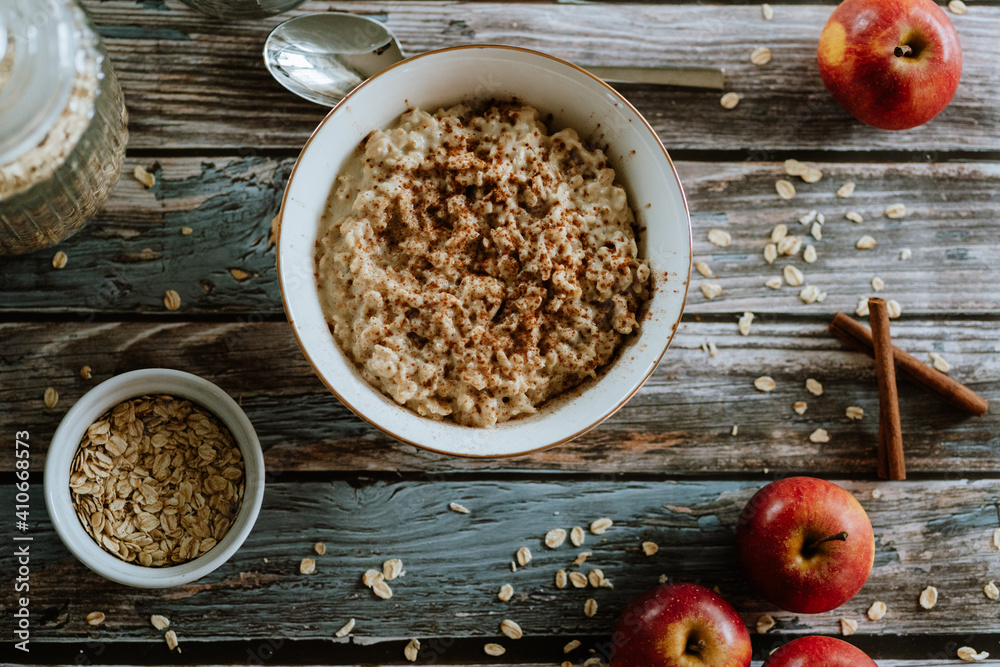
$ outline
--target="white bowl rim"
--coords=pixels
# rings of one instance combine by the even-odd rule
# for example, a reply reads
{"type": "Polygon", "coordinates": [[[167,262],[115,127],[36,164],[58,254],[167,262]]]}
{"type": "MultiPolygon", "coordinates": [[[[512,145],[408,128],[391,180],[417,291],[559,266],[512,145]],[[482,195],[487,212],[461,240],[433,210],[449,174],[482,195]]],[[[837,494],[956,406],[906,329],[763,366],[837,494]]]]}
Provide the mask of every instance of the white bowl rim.
{"type": "Polygon", "coordinates": [[[163,368],[148,368],[122,373],[102,382],[83,395],[64,416],[51,438],[43,474],[43,489],[47,511],[52,525],[63,544],[82,564],[106,579],[138,588],[164,588],[186,584],[205,576],[224,564],[241,546],[251,531],[259,514],[264,494],[265,472],[262,448],[252,424],[240,406],[222,389],[202,377],[179,370],[163,368]],[[229,428],[245,461],[245,482],[243,502],[229,532],[212,550],[197,558],[181,564],[156,568],[126,562],[108,553],[85,531],[72,507],[68,473],[83,433],[95,419],[122,400],[152,393],[168,394],[186,398],[212,413],[229,428]],[[69,449],[73,455],[60,460],[64,449],[69,449]],[[205,396],[210,396],[215,405],[206,405],[205,396]],[[251,477],[251,469],[259,471],[251,477]]]}
{"type": "Polygon", "coordinates": [[[278,215],[278,229],[276,237],[276,265],[283,308],[299,347],[314,373],[333,395],[357,417],[398,441],[441,455],[477,459],[503,459],[529,455],[547,450],[573,440],[603,423],[617,412],[639,391],[656,369],[669,347],[681,322],[689,291],[693,259],[693,234],[689,207],[684,189],[675,165],[656,131],[630,101],[605,81],[583,68],[557,56],[531,49],[509,45],[483,44],[450,46],[425,52],[397,62],[367,79],[352,90],[326,114],[307,139],[289,175],[287,183],[291,183],[304,155],[320,131],[333,114],[351,101],[354,95],[387,72],[418,59],[453,51],[492,49],[510,50],[541,57],[571,68],[594,80],[609,91],[618,101],[635,114],[660,147],[676,181],[685,213],[688,235],[688,259],[687,274],[684,279],[684,294],[676,320],[670,327],[671,331],[654,363],[631,391],[598,419],[572,434],[551,443],[524,451],[496,454],[481,454],[443,450],[403,437],[371,419],[357,409],[338,392],[319,370],[306,348],[295,325],[285,293],[283,274],[281,267],[280,236],[290,188],[286,185],[278,215]]]}

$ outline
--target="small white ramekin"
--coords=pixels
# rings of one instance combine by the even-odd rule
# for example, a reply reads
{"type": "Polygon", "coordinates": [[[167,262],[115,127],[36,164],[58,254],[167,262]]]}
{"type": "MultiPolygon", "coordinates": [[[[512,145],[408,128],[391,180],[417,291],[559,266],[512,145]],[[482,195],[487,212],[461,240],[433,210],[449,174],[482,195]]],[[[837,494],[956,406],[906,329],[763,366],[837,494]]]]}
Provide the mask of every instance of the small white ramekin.
{"type": "Polygon", "coordinates": [[[232,556],[250,533],[262,504],[264,488],[264,464],[261,446],[251,423],[237,403],[217,386],[197,376],[177,370],[155,368],[127,372],[103,382],[84,395],[65,415],[51,440],[44,471],[44,494],[49,516],[60,539],[79,561],[98,574],[112,581],[140,588],[162,588],[186,584],[212,572],[232,556]],[[228,427],[241,451],[245,468],[245,485],[242,505],[228,533],[217,545],[204,555],[183,564],[156,568],[126,562],[108,553],[84,530],[73,508],[69,484],[71,465],[82,438],[90,425],[109,409],[125,400],[149,394],[165,394],[188,399],[210,411],[228,427]]]}

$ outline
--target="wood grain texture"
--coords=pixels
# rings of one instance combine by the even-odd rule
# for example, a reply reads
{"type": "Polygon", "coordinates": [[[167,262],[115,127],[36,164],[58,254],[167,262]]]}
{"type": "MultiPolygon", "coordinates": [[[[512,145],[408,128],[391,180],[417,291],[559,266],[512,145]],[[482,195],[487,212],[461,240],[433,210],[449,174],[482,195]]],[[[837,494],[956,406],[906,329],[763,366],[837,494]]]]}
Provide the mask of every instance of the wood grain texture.
{"type": "MultiPolygon", "coordinates": [[[[799,194],[789,202],[777,197],[773,182],[785,175],[780,162],[712,163],[684,161],[677,164],[692,213],[695,260],[708,262],[717,277],[709,280],[695,273],[685,312],[695,315],[743,312],[827,316],[839,309],[852,314],[860,297],[873,294],[870,281],[877,274],[887,285],[881,295],[899,300],[906,316],[965,313],[990,317],[1000,306],[1000,240],[995,233],[996,185],[1000,177],[999,163],[898,164],[820,163],[825,178],[815,184],[798,183],[799,194]],[[761,255],[774,226],[781,223],[817,249],[818,261],[808,265],[799,257],[767,264],[761,255]],[[768,289],[763,284],[790,262],[804,271],[807,281],[828,293],[827,301],[807,306],[798,299],[799,288],[768,289]],[[815,241],[797,220],[812,209],[826,216],[822,241],[815,241]],[[707,241],[707,232],[715,227],[731,233],[732,245],[720,249],[707,241]],[[884,217],[886,205],[905,202],[908,216],[898,221],[884,217]],[[709,302],[697,287],[707,281],[721,284],[723,294],[709,302]],[[839,199],[833,193],[848,180],[858,184],[852,199],[839,199]],[[858,251],[854,244],[865,233],[879,241],[875,250],[858,251]],[[866,222],[857,225],[842,217],[849,211],[861,212],[866,222]],[[902,248],[912,249],[912,259],[899,261],[902,248]]],[[[50,260],[54,250],[5,259],[0,277],[0,312],[148,313],[178,317],[225,313],[242,314],[244,322],[283,314],[275,267],[275,248],[269,245],[270,221],[276,214],[293,161],[251,156],[212,158],[128,159],[127,174],[139,163],[156,174],[157,182],[150,191],[126,174],[98,218],[58,247],[70,257],[65,269],[53,270],[50,260]],[[165,289],[177,290],[182,299],[180,310],[169,314],[162,303],[165,289]],[[248,271],[253,277],[239,282],[229,270],[248,271]],[[181,235],[182,227],[192,228],[192,235],[181,235]]],[[[657,248],[647,250],[655,262],[657,248]]],[[[642,216],[642,202],[633,203],[642,216]]]]}
{"type": "MultiPolygon", "coordinates": [[[[625,603],[666,575],[671,579],[717,585],[750,625],[764,612],[774,615],[780,635],[839,634],[839,617],[859,620],[858,635],[952,635],[995,630],[998,605],[983,594],[983,586],[996,577],[997,551],[990,545],[1000,502],[995,481],[840,482],[860,500],[870,515],[876,537],[875,567],[862,593],[838,609],[824,614],[800,615],[779,611],[760,601],[741,583],[734,558],[733,531],[737,515],[761,482],[516,481],[284,481],[279,477],[270,481],[257,525],[241,549],[220,569],[197,582],[165,590],[132,589],[107,582],[84,568],[63,548],[41,512],[32,528],[32,577],[33,641],[161,641],[149,622],[150,613],[166,615],[183,642],[256,638],[329,639],[350,617],[357,620],[355,636],[363,641],[419,637],[497,637],[502,618],[517,620],[528,638],[552,637],[552,660],[564,642],[577,635],[606,636],[625,603]],[[555,589],[555,570],[568,567],[581,550],[594,553],[580,569],[600,568],[614,589],[555,589]],[[615,523],[601,538],[589,533],[582,548],[546,549],[541,540],[550,528],[584,526],[605,515],[615,523]],[[388,601],[378,599],[360,583],[363,572],[390,558],[402,558],[406,575],[390,583],[395,595],[388,601]],[[938,605],[928,612],[918,605],[918,595],[927,584],[940,589],[938,605]],[[884,600],[890,613],[881,622],[868,622],[863,615],[874,600],[884,600]],[[522,545],[533,551],[531,564],[512,573],[508,564],[522,545]],[[104,611],[108,620],[97,630],[85,624],[84,616],[93,610],[104,611]],[[304,556],[318,559],[314,575],[299,575],[297,565],[304,556]],[[510,582],[516,591],[509,604],[498,601],[497,590],[510,582]],[[582,606],[589,596],[599,601],[597,615],[587,619],[582,606]],[[644,557],[640,546],[645,539],[660,544],[655,557],[644,557]],[[473,512],[467,515],[446,510],[449,502],[460,502],[473,512]],[[326,554],[316,557],[312,545],[323,540],[326,554]]],[[[538,658],[520,653],[520,644],[502,639],[511,660],[538,658]]],[[[0,552],[3,571],[14,571],[12,550],[0,552]]],[[[0,497],[9,507],[12,502],[12,487],[2,487],[0,497]]]]}
{"type": "MultiPolygon", "coordinates": [[[[836,472],[874,478],[877,435],[877,392],[873,364],[868,356],[847,349],[826,333],[825,322],[776,323],[766,320],[754,326],[750,337],[740,336],[734,316],[730,322],[685,322],[650,381],[624,408],[597,429],[566,445],[529,456],[503,460],[454,459],[397,443],[357,418],[321,385],[302,355],[287,324],[181,323],[49,323],[0,325],[0,433],[27,428],[32,433],[35,467],[41,467],[44,449],[60,418],[84,392],[111,375],[136,368],[168,366],[202,375],[238,399],[259,432],[270,471],[364,471],[559,470],[598,474],[636,473],[674,476],[731,474],[760,475],[772,471],[836,472]],[[766,373],[776,379],[777,390],[767,395],[753,388],[753,379],[766,373]],[[53,409],[44,408],[42,395],[49,385],[60,391],[60,403],[53,409]],[[824,395],[815,398],[805,390],[805,379],[812,377],[823,383],[824,395]],[[828,444],[812,444],[807,436],[819,427],[832,434],[828,444]],[[867,414],[860,423],[846,419],[845,408],[861,406],[867,414]],[[93,381],[82,381],[77,372],[85,363],[93,367],[93,381]],[[708,340],[718,345],[718,357],[712,358],[700,348],[708,340]],[[791,410],[792,402],[807,401],[808,411],[800,417],[791,410]],[[730,436],[732,425],[739,424],[738,436],[730,436]]],[[[966,417],[903,379],[899,386],[907,465],[913,474],[999,473],[1000,420],[995,409],[982,418],[966,417]]],[[[951,376],[968,384],[995,405],[1000,404],[1000,348],[994,323],[899,321],[892,326],[895,343],[928,361],[927,352],[939,351],[952,365],[951,376]]],[[[0,448],[0,470],[12,470],[13,451],[0,448]]]]}
{"type": "MultiPolygon", "coordinates": [[[[634,86],[622,86],[622,91],[652,123],[669,148],[699,150],[783,151],[788,150],[929,152],[932,156],[953,151],[998,151],[1000,135],[982,130],[1000,123],[1000,91],[995,84],[995,67],[1000,51],[995,35],[1000,27],[1000,7],[975,4],[965,16],[950,16],[960,35],[965,56],[962,83],[952,104],[933,122],[902,134],[875,130],[859,124],[838,107],[823,86],[815,64],[815,45],[832,6],[777,6],[774,21],[763,21],[759,6],[642,5],[611,3],[366,2],[309,2],[291,14],[330,10],[372,14],[388,22],[408,54],[461,44],[501,43],[541,50],[583,65],[680,65],[725,67],[730,88],[744,97],[733,112],[720,107],[718,92],[634,86]],[[767,45],[775,57],[765,68],[750,64],[749,55],[755,45],[767,45]],[[636,39],[637,26],[642,26],[642,39],[636,39]]],[[[130,110],[131,148],[258,147],[298,149],[325,112],[320,107],[298,99],[271,80],[259,56],[265,36],[285,16],[267,20],[224,23],[196,14],[176,1],[148,3],[87,0],[114,60],[130,110]]]]}

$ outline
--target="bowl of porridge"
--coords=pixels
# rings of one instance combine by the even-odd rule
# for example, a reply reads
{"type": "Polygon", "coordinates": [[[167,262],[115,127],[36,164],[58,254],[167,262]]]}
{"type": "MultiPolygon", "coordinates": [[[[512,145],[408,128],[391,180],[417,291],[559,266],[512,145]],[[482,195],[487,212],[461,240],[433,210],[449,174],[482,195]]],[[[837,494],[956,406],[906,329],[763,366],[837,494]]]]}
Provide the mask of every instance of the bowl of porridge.
{"type": "Polygon", "coordinates": [[[278,247],[279,276],[286,312],[306,357],[329,389],[358,416],[398,439],[438,452],[471,456],[517,455],[562,443],[598,425],[626,402],[651,374],[673,337],[687,293],[691,261],[690,220],[680,181],[665,150],[652,128],[619,93],[583,70],[551,56],[514,47],[470,46],[431,52],[399,63],[362,84],[329,113],[308,141],[292,173],[282,206],[278,247]]]}

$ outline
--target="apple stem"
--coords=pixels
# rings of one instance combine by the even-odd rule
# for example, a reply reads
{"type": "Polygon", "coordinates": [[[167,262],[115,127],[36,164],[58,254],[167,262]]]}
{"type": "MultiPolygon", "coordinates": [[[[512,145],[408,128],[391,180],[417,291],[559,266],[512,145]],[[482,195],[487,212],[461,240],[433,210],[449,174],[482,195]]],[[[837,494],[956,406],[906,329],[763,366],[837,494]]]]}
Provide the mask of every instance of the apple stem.
{"type": "Polygon", "coordinates": [[[894,52],[895,57],[908,57],[913,55],[913,49],[908,45],[904,45],[899,46],[895,47],[894,52]]]}
{"type": "Polygon", "coordinates": [[[699,654],[703,652],[707,646],[705,640],[700,639],[695,642],[690,643],[687,647],[687,651],[690,653],[694,653],[699,654]]]}
{"type": "Polygon", "coordinates": [[[848,537],[848,532],[844,531],[839,533],[828,536],[817,541],[807,546],[807,551],[815,551],[818,546],[830,541],[846,541],[848,537]]]}

